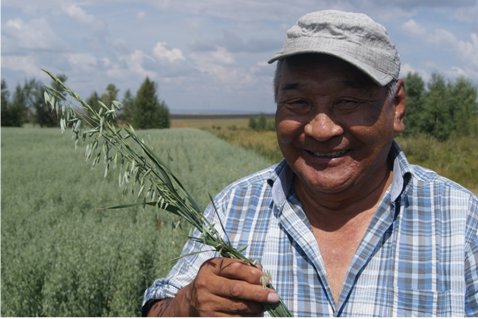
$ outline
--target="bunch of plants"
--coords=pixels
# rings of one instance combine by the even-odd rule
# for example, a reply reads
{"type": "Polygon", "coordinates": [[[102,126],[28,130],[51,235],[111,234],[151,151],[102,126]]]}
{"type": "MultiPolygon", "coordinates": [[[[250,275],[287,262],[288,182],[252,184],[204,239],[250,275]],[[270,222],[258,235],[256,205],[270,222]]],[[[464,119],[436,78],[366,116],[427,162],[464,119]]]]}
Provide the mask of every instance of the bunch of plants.
{"type": "MultiPolygon", "coordinates": [[[[101,108],[97,111],[90,106],[76,93],[64,85],[60,79],[45,71],[60,86],[61,91],[46,85],[45,101],[60,117],[60,126],[62,131],[71,126],[73,139],[76,147],[80,140],[86,142],[85,156],[87,160],[91,159],[93,167],[97,166],[102,161],[104,165],[104,176],[107,176],[110,169],[119,166],[118,183],[124,187],[124,193],[136,193],[142,200],[135,203],[125,204],[109,207],[111,209],[127,208],[137,206],[152,206],[159,210],[163,210],[177,216],[199,231],[199,236],[188,235],[189,239],[199,242],[214,249],[220,256],[238,259],[248,263],[255,268],[257,261],[252,261],[241,253],[248,247],[237,248],[232,246],[219,217],[219,225],[214,224],[202,215],[202,209],[181,182],[172,172],[167,165],[142,138],[138,136],[131,125],[122,128],[117,126],[115,122],[120,105],[118,101],[112,101],[107,105],[99,101],[101,108]],[[67,93],[72,99],[78,102],[78,106],[73,105],[62,92],[67,93]],[[80,111],[79,107],[83,108],[86,112],[80,111]]],[[[281,300],[275,304],[263,304],[271,316],[293,316],[281,300]]],[[[263,283],[264,287],[274,289],[271,277],[269,273],[269,284],[263,283]]],[[[211,202],[214,207],[214,202],[211,197],[211,202]]]]}

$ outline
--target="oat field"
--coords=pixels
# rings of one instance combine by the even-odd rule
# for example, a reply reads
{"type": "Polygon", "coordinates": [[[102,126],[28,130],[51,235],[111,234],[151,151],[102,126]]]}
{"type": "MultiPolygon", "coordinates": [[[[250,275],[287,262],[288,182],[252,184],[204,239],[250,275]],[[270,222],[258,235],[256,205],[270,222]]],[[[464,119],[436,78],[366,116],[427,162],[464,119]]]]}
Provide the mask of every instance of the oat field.
{"type": "MultiPolygon", "coordinates": [[[[185,238],[171,231],[171,225],[177,219],[150,208],[131,208],[120,210],[101,210],[96,208],[138,201],[132,196],[123,197],[114,171],[104,179],[102,168],[91,170],[90,163],[84,161],[83,148],[75,149],[68,133],[61,135],[58,129],[2,128],[1,152],[2,156],[1,179],[1,316],[60,316],[65,317],[84,316],[139,316],[143,292],[157,278],[164,276],[173,264],[169,261],[179,256],[185,238]]],[[[214,195],[232,181],[270,165],[269,161],[240,147],[231,145],[207,132],[194,129],[142,131],[151,135],[155,152],[165,160],[170,153],[169,165],[203,208],[208,204],[208,193],[214,195]]]]}

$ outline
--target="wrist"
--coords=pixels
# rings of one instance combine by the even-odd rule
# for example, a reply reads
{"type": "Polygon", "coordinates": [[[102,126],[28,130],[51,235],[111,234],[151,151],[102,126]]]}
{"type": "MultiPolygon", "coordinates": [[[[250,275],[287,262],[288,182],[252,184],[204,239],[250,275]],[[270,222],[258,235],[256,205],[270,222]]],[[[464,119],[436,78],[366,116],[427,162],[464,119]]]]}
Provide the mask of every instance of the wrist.
{"type": "Polygon", "coordinates": [[[160,300],[151,306],[147,316],[150,317],[185,317],[194,316],[194,312],[190,304],[190,290],[188,285],[178,291],[177,295],[173,298],[168,298],[160,300]]]}

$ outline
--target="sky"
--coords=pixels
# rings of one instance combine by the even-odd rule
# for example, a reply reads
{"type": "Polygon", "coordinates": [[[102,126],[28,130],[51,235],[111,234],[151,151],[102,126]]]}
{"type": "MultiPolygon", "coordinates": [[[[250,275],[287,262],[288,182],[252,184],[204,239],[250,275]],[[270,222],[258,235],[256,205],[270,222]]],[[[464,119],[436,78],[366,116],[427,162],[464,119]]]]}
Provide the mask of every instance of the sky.
{"type": "Polygon", "coordinates": [[[1,78],[5,80],[11,93],[17,85],[34,78],[45,83],[51,82],[41,68],[56,74],[65,74],[69,78],[65,83],[85,99],[94,91],[102,94],[110,82],[120,89],[118,98],[120,102],[128,88],[134,95],[147,76],[157,83],[159,98],[167,104],[171,113],[273,113],[275,109],[272,86],[275,63],[270,65],[266,62],[282,48],[286,32],[302,15],[315,11],[330,9],[364,13],[385,26],[401,57],[401,76],[405,77],[408,72],[418,72],[426,82],[437,71],[451,81],[462,75],[478,84],[478,0],[297,0],[293,1],[275,0],[252,1],[202,0],[76,0],[1,0],[1,78]]]}

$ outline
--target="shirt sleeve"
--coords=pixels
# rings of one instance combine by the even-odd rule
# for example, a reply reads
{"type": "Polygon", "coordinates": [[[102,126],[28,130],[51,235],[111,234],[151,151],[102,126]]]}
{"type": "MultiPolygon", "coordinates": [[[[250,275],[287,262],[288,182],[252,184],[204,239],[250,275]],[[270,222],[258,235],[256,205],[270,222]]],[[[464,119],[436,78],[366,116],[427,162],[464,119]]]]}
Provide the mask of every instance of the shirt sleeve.
{"type": "Polygon", "coordinates": [[[478,316],[478,200],[475,196],[470,199],[470,214],[468,220],[468,224],[469,230],[467,230],[468,236],[465,249],[466,254],[465,259],[465,268],[466,290],[466,296],[465,309],[467,316],[478,316]]]}
{"type": "MultiPolygon", "coordinates": [[[[144,308],[151,304],[151,300],[161,300],[167,298],[174,298],[180,289],[186,286],[194,280],[202,264],[209,259],[217,256],[217,253],[210,247],[192,240],[188,240],[185,245],[181,254],[182,256],[196,252],[203,252],[198,254],[193,254],[179,259],[178,261],[165,278],[157,279],[145,292],[143,298],[142,308],[144,308]]],[[[212,205],[209,205],[204,212],[205,217],[212,223],[217,225],[218,215],[221,208],[216,204],[218,211],[217,215],[212,205]]],[[[193,232],[192,237],[199,237],[199,232],[196,228],[193,232]]]]}

